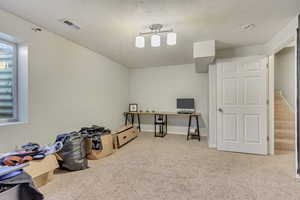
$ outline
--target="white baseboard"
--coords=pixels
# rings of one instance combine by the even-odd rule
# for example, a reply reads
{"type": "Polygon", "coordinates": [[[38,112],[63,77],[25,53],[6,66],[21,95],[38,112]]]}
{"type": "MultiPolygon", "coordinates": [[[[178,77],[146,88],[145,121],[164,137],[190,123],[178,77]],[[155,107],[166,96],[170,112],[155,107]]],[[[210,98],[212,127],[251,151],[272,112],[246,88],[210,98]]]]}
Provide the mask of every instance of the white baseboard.
{"type": "Polygon", "coordinates": [[[212,148],[216,149],[217,147],[217,145],[215,144],[209,144],[208,146],[210,147],[208,148],[212,148]]]}

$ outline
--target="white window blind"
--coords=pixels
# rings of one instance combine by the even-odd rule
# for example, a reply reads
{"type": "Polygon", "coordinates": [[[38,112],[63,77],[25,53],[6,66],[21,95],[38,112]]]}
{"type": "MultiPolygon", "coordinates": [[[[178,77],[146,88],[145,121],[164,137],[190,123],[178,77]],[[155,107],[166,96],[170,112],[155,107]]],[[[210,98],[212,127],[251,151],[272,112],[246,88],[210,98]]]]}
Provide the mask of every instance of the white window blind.
{"type": "Polygon", "coordinates": [[[0,122],[7,122],[16,121],[18,117],[17,116],[17,65],[16,58],[17,54],[16,49],[16,45],[13,43],[6,42],[0,40],[0,122]]]}

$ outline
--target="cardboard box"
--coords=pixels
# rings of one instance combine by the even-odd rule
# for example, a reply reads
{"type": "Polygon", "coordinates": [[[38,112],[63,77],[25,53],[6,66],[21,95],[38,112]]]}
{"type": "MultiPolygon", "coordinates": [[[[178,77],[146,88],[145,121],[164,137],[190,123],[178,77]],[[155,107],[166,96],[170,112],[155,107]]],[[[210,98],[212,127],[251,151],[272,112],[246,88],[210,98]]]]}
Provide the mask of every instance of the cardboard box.
{"type": "Polygon", "coordinates": [[[93,150],[92,147],[92,141],[93,140],[89,139],[86,140],[87,144],[87,158],[90,160],[97,160],[112,154],[113,152],[113,136],[110,134],[105,135],[101,136],[101,139],[103,150],[93,150]]]}
{"type": "Polygon", "coordinates": [[[119,148],[118,147],[117,134],[118,133],[112,133],[113,143],[113,148],[115,149],[119,148]]]}
{"type": "Polygon", "coordinates": [[[54,170],[58,168],[59,166],[55,155],[50,155],[41,160],[37,160],[29,162],[29,166],[24,168],[25,173],[26,172],[32,177],[34,185],[37,187],[40,187],[46,184],[52,180],[53,178],[54,170]]]}
{"type": "Polygon", "coordinates": [[[15,186],[4,192],[0,193],[0,200],[20,200],[19,195],[19,190],[20,188],[18,184],[17,186],[15,186]]]}
{"type": "Polygon", "coordinates": [[[114,144],[115,144],[117,148],[119,148],[136,138],[138,136],[138,132],[136,128],[131,125],[127,126],[125,126],[120,129],[114,133],[114,144]]]}

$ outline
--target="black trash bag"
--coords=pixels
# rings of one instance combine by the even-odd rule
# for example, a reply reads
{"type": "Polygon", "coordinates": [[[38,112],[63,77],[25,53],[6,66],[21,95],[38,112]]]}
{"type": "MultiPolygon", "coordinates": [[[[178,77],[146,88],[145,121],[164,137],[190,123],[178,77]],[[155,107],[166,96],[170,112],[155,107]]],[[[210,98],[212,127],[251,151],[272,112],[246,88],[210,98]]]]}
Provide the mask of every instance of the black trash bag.
{"type": "Polygon", "coordinates": [[[79,132],[83,135],[91,139],[92,141],[92,149],[97,150],[103,150],[102,142],[101,140],[101,136],[106,134],[110,134],[112,132],[108,129],[103,128],[105,127],[100,127],[96,125],[94,125],[90,127],[85,127],[81,128],[79,132]]]}
{"type": "Polygon", "coordinates": [[[74,171],[83,170],[88,168],[87,152],[86,150],[87,148],[85,140],[86,137],[77,132],[73,132],[69,134],[66,134],[58,135],[56,141],[62,141],[63,143],[63,147],[61,151],[57,152],[58,154],[63,160],[59,162],[60,167],[67,170],[74,171]]]}

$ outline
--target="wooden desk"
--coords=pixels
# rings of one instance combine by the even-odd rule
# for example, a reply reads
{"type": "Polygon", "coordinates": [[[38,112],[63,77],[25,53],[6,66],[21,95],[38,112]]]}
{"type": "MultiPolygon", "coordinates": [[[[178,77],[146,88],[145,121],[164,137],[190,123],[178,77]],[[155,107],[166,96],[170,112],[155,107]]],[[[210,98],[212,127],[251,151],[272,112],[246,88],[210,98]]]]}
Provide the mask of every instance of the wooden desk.
{"type": "Polygon", "coordinates": [[[137,117],[138,127],[137,127],[139,131],[141,131],[140,120],[140,115],[151,115],[153,116],[162,115],[166,116],[166,123],[167,121],[167,116],[172,116],[183,117],[181,116],[189,117],[188,125],[187,140],[189,140],[190,136],[194,136],[195,135],[191,135],[190,131],[192,118],[194,117],[196,119],[197,133],[196,137],[197,137],[200,142],[200,136],[199,123],[199,119],[198,119],[201,114],[199,113],[186,114],[182,113],[170,112],[126,112],[124,113],[125,117],[125,124],[126,126],[128,122],[128,118],[131,117],[131,121],[132,125],[134,124],[135,116],[136,115],[137,117]]]}

